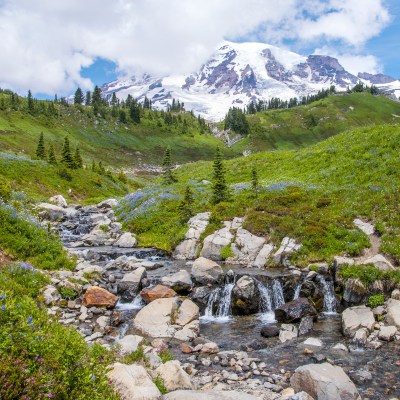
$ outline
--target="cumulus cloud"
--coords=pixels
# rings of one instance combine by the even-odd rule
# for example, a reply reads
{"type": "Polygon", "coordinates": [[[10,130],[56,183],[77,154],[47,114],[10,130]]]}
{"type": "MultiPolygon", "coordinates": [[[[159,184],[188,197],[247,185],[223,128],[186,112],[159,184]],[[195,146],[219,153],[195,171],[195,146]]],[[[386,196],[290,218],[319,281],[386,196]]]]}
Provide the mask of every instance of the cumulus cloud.
{"type": "Polygon", "coordinates": [[[0,0],[0,52],[2,59],[0,66],[0,86],[23,92],[30,88],[35,92],[54,93],[68,93],[78,85],[85,89],[92,88],[92,81],[81,76],[81,69],[91,65],[98,56],[115,62],[121,75],[128,75],[139,69],[158,74],[191,72],[204,62],[216,46],[226,38],[234,39],[254,36],[266,42],[279,44],[288,39],[298,42],[315,43],[316,48],[335,40],[358,52],[368,39],[378,34],[391,20],[382,0],[288,0],[281,2],[266,0],[166,0],[56,0],[0,0]]]}

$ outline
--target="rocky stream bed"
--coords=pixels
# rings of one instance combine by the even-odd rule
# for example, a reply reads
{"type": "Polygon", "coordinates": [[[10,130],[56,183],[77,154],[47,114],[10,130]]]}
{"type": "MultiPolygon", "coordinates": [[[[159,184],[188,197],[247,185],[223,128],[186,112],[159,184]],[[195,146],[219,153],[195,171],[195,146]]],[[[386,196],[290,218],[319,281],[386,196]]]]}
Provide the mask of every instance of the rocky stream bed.
{"type": "MultiPolygon", "coordinates": [[[[192,222],[186,239],[173,259],[157,249],[138,249],[134,235],[123,231],[112,210],[117,201],[109,200],[90,207],[70,206],[60,197],[55,197],[52,204],[39,204],[41,218],[52,223],[71,255],[77,257],[76,270],[52,272],[52,282],[43,293],[51,314],[64,324],[74,326],[85,338],[88,343],[98,342],[107,347],[119,345],[119,351],[128,353],[143,345],[147,360],[146,369],[142,366],[116,364],[110,374],[125,399],[359,399],[395,399],[400,397],[400,291],[394,287],[384,306],[371,309],[355,301],[350,289],[342,302],[335,295],[335,277],[331,269],[322,265],[318,272],[308,268],[301,270],[289,265],[284,256],[300,246],[288,238],[278,250],[243,230],[238,219],[226,225],[226,230],[215,234],[201,250],[202,257],[187,262],[188,255],[196,255],[199,235],[192,222]],[[222,265],[211,259],[225,243],[221,237],[231,241],[236,249],[230,262],[222,265]],[[262,257],[281,257],[283,268],[258,268],[262,257]],[[162,397],[148,377],[162,376],[170,393],[162,397]],[[159,354],[168,347],[176,360],[162,364],[159,354]],[[66,288],[79,295],[74,299],[62,299],[61,288],[66,288]]],[[[206,212],[194,222],[202,230],[207,219],[206,212]]],[[[336,269],[343,258],[338,257],[336,269]]]]}

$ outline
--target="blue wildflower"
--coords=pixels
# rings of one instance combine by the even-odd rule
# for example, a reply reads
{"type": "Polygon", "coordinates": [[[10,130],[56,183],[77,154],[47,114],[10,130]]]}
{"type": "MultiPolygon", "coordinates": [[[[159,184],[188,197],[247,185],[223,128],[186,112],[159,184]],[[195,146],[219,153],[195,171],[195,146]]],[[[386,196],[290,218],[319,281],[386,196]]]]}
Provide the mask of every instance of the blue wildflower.
{"type": "Polygon", "coordinates": [[[32,320],[33,320],[32,316],[29,316],[27,322],[28,324],[32,324],[32,320]]]}
{"type": "Polygon", "coordinates": [[[2,311],[5,311],[6,310],[6,306],[4,305],[1,307],[2,311]]]}

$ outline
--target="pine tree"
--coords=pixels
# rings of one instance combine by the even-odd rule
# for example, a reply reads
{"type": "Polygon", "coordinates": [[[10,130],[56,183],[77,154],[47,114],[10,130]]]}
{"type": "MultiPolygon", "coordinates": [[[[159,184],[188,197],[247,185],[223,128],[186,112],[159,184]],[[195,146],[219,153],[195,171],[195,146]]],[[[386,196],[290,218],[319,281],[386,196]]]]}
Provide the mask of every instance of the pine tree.
{"type": "Polygon", "coordinates": [[[113,92],[110,103],[111,105],[111,106],[115,107],[116,106],[118,102],[115,92],[113,92]]]}
{"type": "Polygon", "coordinates": [[[193,192],[189,186],[187,186],[185,190],[185,193],[183,198],[178,207],[178,209],[179,215],[182,221],[188,221],[193,215],[193,192]]]}
{"type": "Polygon", "coordinates": [[[28,111],[32,114],[34,111],[34,102],[32,96],[32,94],[30,90],[28,90],[27,102],[28,106],[28,111]]]}
{"type": "Polygon", "coordinates": [[[68,137],[65,137],[64,143],[62,149],[61,158],[61,162],[68,168],[74,169],[75,167],[75,165],[73,157],[71,153],[69,139],[68,141],[68,137]]]}
{"type": "Polygon", "coordinates": [[[89,106],[91,103],[91,93],[92,92],[88,91],[86,93],[85,101],[85,105],[89,106]]]}
{"type": "Polygon", "coordinates": [[[217,147],[215,157],[213,164],[213,178],[214,180],[212,189],[213,191],[212,196],[212,200],[211,200],[213,204],[217,204],[221,202],[229,200],[229,193],[228,188],[225,177],[225,169],[223,164],[221,152],[219,147],[217,147]]]}
{"type": "Polygon", "coordinates": [[[258,176],[258,172],[255,166],[253,166],[251,173],[252,173],[251,184],[252,190],[255,195],[256,199],[258,197],[259,185],[258,176]]]}
{"type": "Polygon", "coordinates": [[[38,144],[36,151],[36,157],[42,160],[45,160],[46,158],[46,154],[44,141],[44,137],[43,132],[41,132],[38,144]]]}
{"type": "Polygon", "coordinates": [[[96,85],[94,89],[92,97],[92,102],[91,100],[92,105],[97,104],[98,106],[101,105],[101,89],[96,85]]]}
{"type": "Polygon", "coordinates": [[[52,144],[50,144],[48,158],[48,162],[53,165],[57,165],[57,160],[55,154],[54,148],[52,144]]]}
{"type": "Polygon", "coordinates": [[[75,93],[74,98],[74,104],[78,104],[80,105],[82,104],[84,100],[84,96],[82,90],[78,87],[75,93]]]}
{"type": "Polygon", "coordinates": [[[130,107],[130,116],[133,122],[139,124],[140,122],[140,109],[138,105],[133,102],[132,103],[130,107]]]}
{"type": "Polygon", "coordinates": [[[177,181],[172,172],[173,165],[171,155],[171,150],[168,146],[165,150],[164,157],[162,165],[163,166],[164,182],[166,184],[170,184],[177,181]]]}
{"type": "Polygon", "coordinates": [[[78,169],[83,168],[83,162],[82,158],[80,154],[79,147],[77,147],[74,156],[74,160],[75,168],[78,169]]]}

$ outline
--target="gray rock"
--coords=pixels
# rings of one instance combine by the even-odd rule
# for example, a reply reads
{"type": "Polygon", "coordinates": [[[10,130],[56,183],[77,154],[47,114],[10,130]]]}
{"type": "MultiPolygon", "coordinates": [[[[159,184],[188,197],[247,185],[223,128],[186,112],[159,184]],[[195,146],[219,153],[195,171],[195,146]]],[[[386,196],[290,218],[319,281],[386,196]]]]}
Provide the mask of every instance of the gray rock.
{"type": "Polygon", "coordinates": [[[135,297],[141,287],[141,282],[147,275],[146,269],[143,267],[138,267],[135,271],[125,274],[122,280],[118,284],[118,294],[121,295],[122,299],[126,301],[132,301],[135,297]]]}
{"type": "Polygon", "coordinates": [[[396,290],[393,290],[391,294],[391,298],[396,300],[400,300],[400,290],[398,289],[394,289],[396,290]]]}
{"type": "Polygon", "coordinates": [[[114,244],[114,246],[124,248],[131,248],[136,246],[137,242],[136,238],[129,232],[126,232],[122,234],[114,244]]]}
{"type": "Polygon", "coordinates": [[[237,230],[234,242],[232,243],[231,248],[234,256],[228,258],[226,262],[234,263],[243,264],[251,266],[262,249],[265,242],[264,238],[256,236],[252,234],[248,231],[240,227],[237,230]]]}
{"type": "Polygon", "coordinates": [[[272,244],[264,244],[253,263],[253,267],[258,268],[263,268],[271,257],[274,247],[272,244]]]}
{"type": "Polygon", "coordinates": [[[120,353],[122,354],[126,354],[131,353],[137,350],[138,346],[142,343],[144,339],[142,336],[134,335],[126,335],[120,340],[116,343],[120,346],[120,353]]]}
{"type": "Polygon", "coordinates": [[[271,337],[275,337],[279,335],[279,331],[280,331],[278,327],[274,325],[267,325],[262,328],[260,334],[261,332],[261,336],[268,338],[271,337]]]}
{"type": "Polygon", "coordinates": [[[383,255],[379,254],[376,255],[368,258],[362,263],[363,265],[370,264],[374,265],[377,268],[382,271],[391,271],[395,270],[395,268],[383,255]]]}
{"type": "Polygon", "coordinates": [[[369,236],[373,234],[375,231],[375,226],[359,219],[355,219],[353,222],[359,229],[367,235],[369,236]]]}
{"type": "Polygon", "coordinates": [[[159,375],[163,380],[166,388],[170,391],[181,389],[193,389],[193,385],[188,374],[186,373],[180,365],[179,361],[173,360],[175,361],[169,361],[164,364],[161,364],[154,372],[155,376],[159,375]]]}
{"type": "Polygon", "coordinates": [[[232,302],[234,313],[245,314],[245,315],[257,312],[259,308],[259,299],[258,292],[256,296],[256,286],[254,280],[250,276],[244,275],[237,281],[232,291],[232,302]]]}
{"type": "Polygon", "coordinates": [[[234,235],[231,233],[232,225],[230,222],[225,222],[225,227],[217,231],[213,234],[206,237],[203,243],[203,247],[199,255],[208,259],[217,260],[222,260],[221,253],[224,247],[229,246],[234,239],[234,235]]]}
{"type": "Polygon", "coordinates": [[[316,318],[317,312],[308,299],[304,298],[300,298],[284,304],[279,307],[275,310],[275,316],[278,322],[296,322],[300,321],[304,316],[310,316],[316,318]]]}
{"type": "Polygon", "coordinates": [[[355,307],[350,307],[343,311],[342,316],[342,330],[345,335],[349,337],[353,337],[355,333],[358,329],[363,327],[369,329],[367,330],[372,331],[375,323],[375,319],[372,312],[370,308],[365,306],[357,306],[355,307]]]}
{"type": "Polygon", "coordinates": [[[298,330],[296,326],[291,324],[281,324],[281,329],[279,333],[279,340],[283,343],[298,337],[298,330]]]}
{"type": "Polygon", "coordinates": [[[203,284],[212,284],[218,282],[219,279],[223,272],[221,267],[218,264],[211,260],[203,257],[199,257],[199,258],[195,260],[192,266],[191,274],[196,282],[203,284]]]}
{"type": "Polygon", "coordinates": [[[313,325],[314,325],[313,321],[314,317],[312,316],[306,316],[301,319],[299,327],[299,336],[304,335],[308,333],[313,330],[313,325]]]}
{"type": "Polygon", "coordinates": [[[185,270],[181,270],[168,276],[162,277],[161,279],[161,283],[166,286],[170,287],[178,293],[187,291],[191,289],[193,285],[190,274],[185,270]]]}
{"type": "Polygon", "coordinates": [[[257,400],[257,397],[246,393],[241,391],[227,390],[222,391],[218,390],[203,390],[199,391],[189,390],[178,390],[164,395],[164,400],[257,400]]]}
{"type": "Polygon", "coordinates": [[[54,195],[56,196],[52,196],[49,200],[50,203],[55,204],[55,205],[60,207],[67,208],[67,202],[63,196],[61,195],[54,195]]]}
{"type": "Polygon", "coordinates": [[[301,245],[296,243],[294,239],[287,237],[285,237],[282,241],[280,246],[278,250],[273,256],[273,261],[277,264],[287,265],[287,259],[293,252],[298,251],[301,247],[301,245]]]}
{"type": "Polygon", "coordinates": [[[386,321],[389,325],[393,325],[400,329],[400,300],[396,300],[392,298],[388,300],[387,305],[387,310],[386,321]]]}
{"type": "Polygon", "coordinates": [[[380,330],[379,331],[378,337],[380,340],[387,341],[393,340],[396,334],[397,330],[396,326],[381,326],[380,330]]]}
{"type": "Polygon", "coordinates": [[[318,400],[362,400],[354,384],[346,374],[341,367],[333,366],[327,363],[317,365],[315,364],[302,366],[296,369],[294,374],[289,381],[296,392],[303,391],[309,394],[314,398],[318,400]]]}
{"type": "Polygon", "coordinates": [[[320,339],[316,338],[309,338],[303,342],[303,345],[307,346],[316,347],[323,347],[323,343],[320,339]]]}

